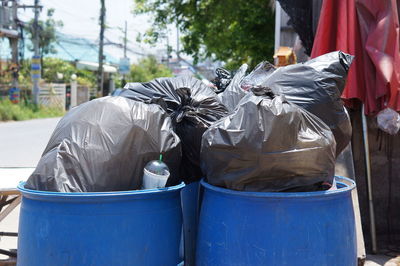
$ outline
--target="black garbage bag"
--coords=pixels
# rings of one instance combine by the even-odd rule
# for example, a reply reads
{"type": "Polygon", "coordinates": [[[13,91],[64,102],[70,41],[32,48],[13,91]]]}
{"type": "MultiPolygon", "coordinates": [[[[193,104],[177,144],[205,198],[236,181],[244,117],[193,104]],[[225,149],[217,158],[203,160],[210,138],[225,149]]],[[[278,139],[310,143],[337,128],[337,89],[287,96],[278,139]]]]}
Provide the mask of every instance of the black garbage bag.
{"type": "Polygon", "coordinates": [[[337,145],[336,150],[336,156],[341,153],[351,140],[352,130],[351,123],[349,117],[341,99],[341,95],[344,89],[347,76],[353,57],[340,51],[336,51],[323,55],[301,64],[296,64],[278,68],[267,76],[264,82],[259,85],[271,88],[275,94],[284,95],[289,102],[296,104],[320,118],[323,122],[327,124],[334,134],[337,145]]]}
{"type": "Polygon", "coordinates": [[[216,78],[213,81],[213,83],[216,87],[215,91],[216,93],[220,93],[224,91],[228,86],[230,83],[232,79],[232,74],[227,70],[223,68],[217,68],[215,71],[216,78]]]}
{"type": "Polygon", "coordinates": [[[120,95],[121,96],[150,103],[156,103],[164,107],[171,116],[174,129],[177,134],[180,138],[182,143],[182,160],[181,175],[186,183],[190,183],[199,180],[203,175],[200,168],[200,153],[202,136],[205,130],[214,122],[227,115],[227,109],[219,100],[216,93],[198,79],[188,76],[173,78],[160,78],[144,83],[128,83],[120,95]]]}
{"type": "Polygon", "coordinates": [[[234,112],[215,123],[204,133],[201,152],[202,168],[209,183],[213,185],[235,190],[248,191],[278,192],[285,191],[310,191],[321,190],[325,182],[331,183],[333,181],[335,160],[335,142],[332,132],[319,118],[297,106],[286,101],[284,96],[275,96],[268,89],[258,88],[242,99],[234,112]]]}
{"type": "Polygon", "coordinates": [[[238,70],[237,72],[227,87],[222,93],[218,94],[218,96],[220,100],[227,108],[230,112],[233,111],[241,99],[246,95],[246,91],[242,90],[241,87],[241,83],[243,79],[245,76],[248,66],[247,64],[243,64],[238,70]]]}
{"type": "Polygon", "coordinates": [[[257,87],[262,85],[266,78],[276,70],[275,66],[271,64],[267,61],[264,61],[260,63],[246,76],[245,76],[241,82],[240,86],[243,90],[248,91],[253,87],[257,87]]]}
{"type": "MultiPolygon", "coordinates": [[[[344,89],[348,71],[354,57],[340,51],[336,51],[323,55],[304,63],[297,64],[276,68],[266,61],[259,64],[250,74],[243,78],[239,87],[232,81],[226,92],[230,97],[229,101],[237,103],[251,88],[260,86],[271,88],[274,93],[280,95],[285,95],[287,100],[305,109],[318,117],[329,126],[335,137],[337,145],[336,152],[338,156],[350,141],[352,132],[350,120],[346,110],[340,97],[344,89]]],[[[228,106],[230,111],[233,110],[232,105],[222,101],[228,106]]],[[[228,98],[224,96],[224,91],[219,97],[228,98]]]]}
{"type": "Polygon", "coordinates": [[[29,178],[25,187],[31,189],[48,191],[69,192],[91,192],[132,190],[141,188],[144,167],[149,161],[157,159],[162,154],[163,160],[171,170],[167,185],[174,185],[180,183],[179,169],[181,160],[181,146],[179,137],[173,131],[170,118],[164,110],[157,105],[138,102],[122,97],[103,97],[80,105],[72,109],[61,119],[53,133],[34,172],[29,178]]]}

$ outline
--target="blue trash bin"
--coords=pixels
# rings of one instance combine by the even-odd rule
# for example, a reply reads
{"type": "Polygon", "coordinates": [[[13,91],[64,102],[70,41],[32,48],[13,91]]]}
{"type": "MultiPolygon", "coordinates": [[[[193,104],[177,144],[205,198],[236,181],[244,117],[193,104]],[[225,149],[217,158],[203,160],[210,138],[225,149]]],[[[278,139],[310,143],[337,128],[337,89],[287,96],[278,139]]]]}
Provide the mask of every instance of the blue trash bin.
{"type": "Polygon", "coordinates": [[[200,210],[199,202],[200,192],[200,182],[198,181],[187,185],[183,188],[181,192],[182,202],[183,220],[184,242],[184,258],[185,266],[195,266],[195,261],[196,241],[198,222],[200,210]]]}
{"type": "Polygon", "coordinates": [[[213,186],[203,181],[201,183],[204,189],[197,239],[196,266],[209,265],[233,265],[254,266],[258,265],[279,266],[352,266],[357,264],[355,223],[351,195],[351,191],[355,188],[355,184],[352,180],[341,177],[336,177],[338,189],[330,191],[288,193],[244,192],[230,190],[213,186]]]}
{"type": "Polygon", "coordinates": [[[182,215],[180,193],[185,184],[162,189],[110,192],[76,193],[64,193],[29,190],[24,188],[24,182],[18,188],[22,194],[22,200],[19,225],[18,254],[18,266],[91,265],[152,265],[176,265],[180,263],[179,248],[182,229],[182,215]]]}

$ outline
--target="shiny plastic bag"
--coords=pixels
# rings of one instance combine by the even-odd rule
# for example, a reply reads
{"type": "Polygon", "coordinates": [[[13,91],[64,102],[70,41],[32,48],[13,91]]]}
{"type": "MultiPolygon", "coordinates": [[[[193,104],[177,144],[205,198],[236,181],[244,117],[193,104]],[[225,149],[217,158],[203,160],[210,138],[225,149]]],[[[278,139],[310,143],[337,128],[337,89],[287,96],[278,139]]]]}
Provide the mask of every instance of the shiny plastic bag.
{"type": "Polygon", "coordinates": [[[120,95],[128,98],[151,103],[157,103],[165,109],[171,117],[173,126],[175,131],[182,141],[182,163],[181,174],[187,184],[188,183],[202,179],[202,173],[200,167],[200,153],[202,136],[205,130],[213,123],[228,114],[228,112],[225,106],[221,103],[213,89],[208,87],[199,80],[189,76],[184,76],[175,78],[160,78],[144,83],[128,83],[120,95]]]}
{"type": "Polygon", "coordinates": [[[240,85],[243,90],[248,91],[253,87],[261,86],[262,84],[266,79],[271,74],[276,70],[275,66],[274,66],[267,61],[262,61],[264,62],[259,63],[250,73],[243,78],[240,85]]]}
{"type": "Polygon", "coordinates": [[[272,89],[274,93],[284,95],[288,101],[297,105],[317,116],[331,129],[337,143],[336,152],[336,157],[347,146],[351,139],[352,131],[351,123],[349,117],[341,99],[341,94],[344,90],[347,74],[354,56],[338,51],[326,54],[313,59],[302,64],[291,65],[279,68],[271,74],[268,77],[261,85],[272,89]]]}
{"type": "Polygon", "coordinates": [[[379,128],[383,131],[387,133],[392,135],[396,135],[398,132],[400,128],[400,116],[397,112],[390,108],[386,108],[378,113],[377,116],[377,123],[379,128]]]}
{"type": "Polygon", "coordinates": [[[164,110],[157,105],[143,103],[116,96],[114,97],[103,97],[80,105],[72,109],[61,119],[53,133],[34,172],[29,178],[25,187],[31,189],[48,191],[71,192],[88,192],[132,190],[141,188],[144,167],[149,161],[157,159],[162,154],[163,160],[169,167],[171,174],[167,185],[174,185],[180,183],[179,168],[181,160],[181,150],[180,139],[173,131],[170,118],[164,110]]]}
{"type": "Polygon", "coordinates": [[[331,130],[317,117],[297,106],[286,101],[285,96],[274,96],[272,92],[264,88],[257,88],[243,98],[233,113],[215,123],[204,133],[201,152],[202,168],[210,184],[235,190],[252,191],[311,191],[323,189],[323,183],[332,183],[334,172],[336,144],[331,130]]]}
{"type": "Polygon", "coordinates": [[[242,90],[240,86],[242,81],[245,76],[248,66],[247,64],[243,64],[238,70],[237,72],[227,87],[222,93],[218,94],[218,96],[220,100],[226,107],[230,112],[233,111],[241,99],[246,95],[246,91],[242,90]]]}
{"type": "Polygon", "coordinates": [[[231,73],[227,70],[223,68],[217,68],[215,71],[216,77],[213,81],[213,83],[216,87],[215,93],[219,93],[223,92],[227,88],[230,83],[232,79],[232,77],[231,73]]]}
{"type": "Polygon", "coordinates": [[[347,146],[351,139],[352,131],[350,120],[346,110],[341,99],[341,94],[344,90],[346,79],[353,57],[340,51],[336,51],[318,57],[306,62],[278,68],[275,69],[272,65],[267,62],[262,62],[248,75],[242,79],[240,86],[232,86],[233,80],[230,85],[230,95],[236,95],[235,102],[239,102],[242,97],[253,87],[261,86],[271,88],[274,93],[280,95],[285,95],[288,101],[297,105],[317,116],[330,127],[335,137],[337,145],[336,156],[347,146]],[[234,89],[235,94],[231,93],[234,89]]]}

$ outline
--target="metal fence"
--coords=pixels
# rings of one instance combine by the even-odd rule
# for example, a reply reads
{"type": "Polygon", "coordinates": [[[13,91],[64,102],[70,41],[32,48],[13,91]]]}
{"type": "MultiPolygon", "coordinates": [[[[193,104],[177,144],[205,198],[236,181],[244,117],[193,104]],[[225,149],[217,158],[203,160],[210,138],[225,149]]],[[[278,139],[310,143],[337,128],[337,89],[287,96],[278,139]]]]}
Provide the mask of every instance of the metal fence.
{"type": "Polygon", "coordinates": [[[86,102],[90,100],[90,88],[86,86],[84,86],[78,85],[77,90],[77,105],[81,104],[82,103],[86,102]]]}
{"type": "Polygon", "coordinates": [[[39,104],[44,106],[61,109],[61,110],[65,110],[66,104],[66,84],[59,84],[52,83],[48,84],[42,84],[40,87],[39,100],[39,104]]]}
{"type": "MultiPolygon", "coordinates": [[[[40,85],[39,104],[46,106],[63,110],[69,109],[70,101],[70,90],[69,84],[59,83],[41,83],[40,85]]],[[[92,88],[82,85],[77,85],[77,105],[88,101],[96,97],[96,89],[92,88]]],[[[20,86],[19,95],[20,93],[19,101],[31,103],[32,101],[32,88],[25,86],[20,86]]],[[[10,98],[10,91],[11,85],[0,84],[0,99],[10,98]]]]}

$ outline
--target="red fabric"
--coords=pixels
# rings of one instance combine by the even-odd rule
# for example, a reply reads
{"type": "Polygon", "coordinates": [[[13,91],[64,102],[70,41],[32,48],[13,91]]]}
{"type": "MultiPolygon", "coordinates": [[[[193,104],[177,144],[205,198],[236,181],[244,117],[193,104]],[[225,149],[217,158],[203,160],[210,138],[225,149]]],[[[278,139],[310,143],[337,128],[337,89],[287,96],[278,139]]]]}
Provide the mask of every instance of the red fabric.
{"type": "Polygon", "coordinates": [[[366,114],[372,114],[389,107],[400,112],[400,54],[399,45],[400,39],[397,0],[324,0],[322,8],[318,27],[311,56],[315,57],[333,51],[340,50],[356,56],[349,72],[347,84],[342,97],[349,100],[356,98],[362,101],[365,105],[366,114]]]}

